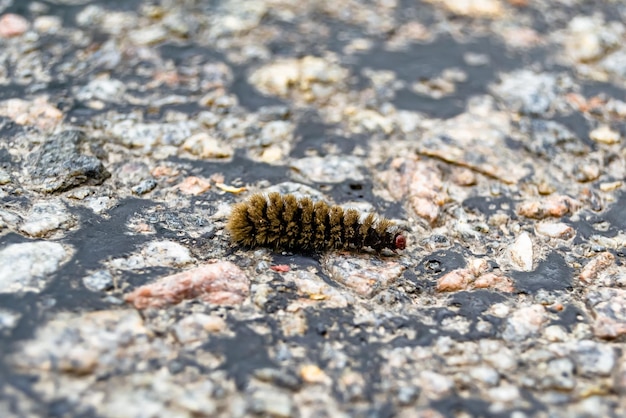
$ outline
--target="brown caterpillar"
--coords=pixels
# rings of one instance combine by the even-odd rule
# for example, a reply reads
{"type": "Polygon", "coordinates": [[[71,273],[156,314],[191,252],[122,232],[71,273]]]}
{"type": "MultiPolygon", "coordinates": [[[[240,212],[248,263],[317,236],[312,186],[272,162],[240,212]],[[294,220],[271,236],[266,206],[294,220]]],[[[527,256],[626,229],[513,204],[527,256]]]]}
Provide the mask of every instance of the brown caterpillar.
{"type": "Polygon", "coordinates": [[[314,202],[309,198],[298,198],[291,194],[282,195],[275,192],[268,195],[254,194],[246,201],[235,205],[226,226],[233,241],[247,247],[268,247],[278,251],[282,250],[306,252],[314,252],[337,249],[361,249],[367,246],[378,252],[386,248],[392,250],[403,250],[406,246],[406,238],[396,226],[388,219],[369,214],[362,219],[360,212],[354,209],[345,210],[339,206],[330,206],[322,201],[314,202]]]}

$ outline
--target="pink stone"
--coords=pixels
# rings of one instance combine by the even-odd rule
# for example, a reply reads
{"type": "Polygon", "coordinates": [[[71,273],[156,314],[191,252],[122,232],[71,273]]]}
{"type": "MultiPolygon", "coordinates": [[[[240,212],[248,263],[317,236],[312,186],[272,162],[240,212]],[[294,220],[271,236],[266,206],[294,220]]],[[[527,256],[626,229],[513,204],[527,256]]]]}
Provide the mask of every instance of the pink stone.
{"type": "Polygon", "coordinates": [[[21,16],[14,14],[8,13],[0,16],[0,37],[4,38],[8,38],[21,35],[28,30],[29,24],[27,20],[21,16]]]}
{"type": "Polygon", "coordinates": [[[437,283],[436,290],[439,292],[449,292],[462,290],[466,290],[468,287],[472,278],[471,273],[466,269],[458,269],[450,272],[446,274],[439,279],[437,283]]]}
{"type": "Polygon", "coordinates": [[[162,278],[153,283],[139,287],[125,296],[125,301],[132,304],[138,309],[159,308],[177,304],[186,299],[193,299],[198,298],[210,303],[222,305],[233,305],[242,303],[249,294],[249,279],[242,270],[231,262],[220,262],[213,264],[208,264],[177,274],[162,278]]]}

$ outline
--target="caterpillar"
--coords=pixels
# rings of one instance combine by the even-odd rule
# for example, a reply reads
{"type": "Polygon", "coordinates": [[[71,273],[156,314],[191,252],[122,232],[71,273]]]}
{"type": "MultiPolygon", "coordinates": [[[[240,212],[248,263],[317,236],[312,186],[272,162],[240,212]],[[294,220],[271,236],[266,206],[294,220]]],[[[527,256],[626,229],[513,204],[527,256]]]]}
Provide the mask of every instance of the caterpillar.
{"type": "Polygon", "coordinates": [[[383,217],[377,217],[371,213],[362,217],[360,212],[354,209],[346,209],[320,201],[314,203],[309,197],[299,198],[291,194],[283,195],[274,191],[268,195],[254,194],[248,200],[235,205],[226,226],[233,241],[248,248],[259,247],[268,247],[277,251],[317,252],[336,249],[359,250],[368,247],[378,252],[386,248],[393,251],[406,249],[406,238],[393,222],[383,217]]]}

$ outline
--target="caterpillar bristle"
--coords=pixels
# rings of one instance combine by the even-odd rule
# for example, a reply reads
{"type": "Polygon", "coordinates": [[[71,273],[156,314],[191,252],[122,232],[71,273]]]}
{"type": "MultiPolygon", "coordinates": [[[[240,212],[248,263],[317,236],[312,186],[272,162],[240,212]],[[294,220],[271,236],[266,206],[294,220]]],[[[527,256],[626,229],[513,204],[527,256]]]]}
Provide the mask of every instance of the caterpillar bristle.
{"type": "Polygon", "coordinates": [[[298,198],[291,194],[283,195],[275,192],[267,195],[253,194],[247,201],[239,203],[234,206],[226,227],[234,242],[248,248],[267,247],[277,250],[312,252],[340,249],[351,249],[358,250],[368,247],[378,252],[386,248],[393,251],[405,248],[406,239],[392,221],[370,213],[361,219],[361,213],[351,208],[346,210],[336,205],[330,206],[322,201],[314,202],[309,198],[298,198]]]}

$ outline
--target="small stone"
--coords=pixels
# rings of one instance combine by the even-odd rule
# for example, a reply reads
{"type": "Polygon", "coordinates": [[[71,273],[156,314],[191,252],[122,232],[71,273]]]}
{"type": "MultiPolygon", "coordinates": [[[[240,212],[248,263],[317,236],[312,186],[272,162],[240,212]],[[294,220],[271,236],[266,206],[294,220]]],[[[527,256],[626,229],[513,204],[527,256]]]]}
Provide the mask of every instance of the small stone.
{"type": "Polygon", "coordinates": [[[0,307],[0,334],[5,330],[10,330],[14,328],[17,324],[22,315],[18,313],[8,310],[2,309],[0,307]]]}
{"type": "Polygon", "coordinates": [[[82,185],[99,185],[111,175],[98,158],[85,154],[83,150],[86,140],[85,136],[82,132],[68,130],[52,136],[35,152],[29,158],[29,163],[31,176],[36,187],[41,190],[48,193],[67,190],[82,185]]]}
{"type": "Polygon", "coordinates": [[[33,26],[36,31],[40,33],[52,34],[58,32],[62,27],[62,21],[60,17],[56,16],[46,15],[48,16],[40,16],[36,18],[33,23],[33,26]]]}
{"type": "Polygon", "coordinates": [[[307,364],[300,367],[300,375],[305,383],[329,383],[330,379],[323,370],[320,369],[317,365],[311,364],[307,364]]]}
{"type": "Polygon", "coordinates": [[[166,29],[160,25],[155,25],[142,28],[131,31],[128,35],[128,37],[134,44],[143,46],[155,44],[163,41],[167,39],[168,33],[166,29]]]}
{"type": "Polygon", "coordinates": [[[589,292],[586,299],[594,317],[593,327],[593,331],[596,337],[610,339],[616,338],[626,334],[626,290],[622,289],[602,288],[597,291],[589,292]]]}
{"type": "Polygon", "coordinates": [[[186,178],[185,178],[179,186],[180,191],[184,194],[190,195],[197,196],[209,190],[212,184],[209,181],[199,177],[191,176],[186,178]]]}
{"type": "Polygon", "coordinates": [[[107,270],[99,270],[86,277],[82,279],[84,286],[88,289],[94,292],[99,292],[111,289],[114,286],[112,274],[107,270]]]}
{"type": "Polygon", "coordinates": [[[64,204],[58,199],[53,201],[40,202],[35,204],[26,216],[23,223],[19,228],[20,232],[32,237],[41,237],[46,236],[60,228],[68,228],[73,222],[73,218],[68,212],[64,204]]]}
{"type": "Polygon", "coordinates": [[[54,106],[48,103],[46,98],[40,97],[30,101],[15,98],[0,102],[0,116],[4,116],[8,117],[18,124],[21,125],[35,126],[44,131],[51,131],[60,123],[63,118],[63,113],[54,106]]]}
{"type": "Polygon", "coordinates": [[[535,224],[535,229],[538,234],[546,236],[552,238],[556,238],[564,240],[568,240],[574,237],[576,233],[574,229],[568,225],[564,223],[558,222],[543,222],[535,224]]]}
{"type": "Polygon", "coordinates": [[[426,220],[433,226],[439,218],[442,206],[450,200],[449,196],[444,185],[442,172],[433,161],[414,158],[397,158],[391,161],[390,169],[382,173],[381,178],[393,198],[399,200],[408,199],[411,208],[416,215],[426,220]]]}
{"type": "Polygon", "coordinates": [[[356,258],[351,255],[331,255],[325,263],[333,279],[342,284],[361,296],[371,298],[394,282],[402,273],[405,267],[394,261],[383,261],[377,260],[374,262],[367,258],[356,258]]]}
{"type": "Polygon", "coordinates": [[[128,362],[136,363],[140,358],[133,358],[138,350],[144,352],[150,351],[148,333],[139,314],[135,311],[128,310],[100,311],[76,314],[72,313],[61,313],[38,328],[34,339],[25,342],[12,358],[12,362],[19,368],[32,371],[57,371],[80,376],[92,373],[97,369],[104,371],[130,366],[128,362]]]}
{"type": "Polygon", "coordinates": [[[495,18],[501,16],[504,11],[500,0],[428,0],[428,2],[442,5],[449,11],[455,14],[465,16],[481,18],[495,18]]]}
{"type": "Polygon", "coordinates": [[[419,373],[420,386],[423,391],[438,398],[447,395],[454,387],[454,383],[451,378],[442,374],[430,370],[426,370],[419,373]]]}
{"type": "Polygon", "coordinates": [[[272,144],[291,141],[293,134],[294,127],[292,123],[280,120],[278,121],[271,121],[265,124],[261,130],[259,137],[259,141],[260,145],[265,146],[272,144]]]}
{"type": "Polygon", "coordinates": [[[138,288],[125,296],[126,302],[133,304],[137,309],[156,308],[161,308],[176,304],[183,300],[199,298],[207,302],[222,305],[234,305],[242,303],[249,293],[249,279],[238,267],[229,262],[220,262],[213,264],[206,264],[191,270],[162,278],[152,283],[138,288]]]}
{"type": "Polygon", "coordinates": [[[190,137],[192,129],[197,129],[197,122],[183,120],[183,121],[164,123],[139,123],[130,119],[126,119],[112,125],[107,131],[119,140],[121,144],[130,148],[142,148],[147,151],[152,151],[158,145],[180,146],[184,140],[190,137]]]}
{"type": "Polygon", "coordinates": [[[522,271],[531,271],[533,267],[533,244],[529,234],[526,232],[522,232],[510,247],[509,250],[509,254],[512,262],[516,269],[522,271]]]}
{"type": "Polygon", "coordinates": [[[546,339],[551,342],[561,342],[566,341],[568,337],[567,333],[563,327],[559,325],[552,325],[547,327],[546,327],[543,333],[546,339]]]}
{"type": "Polygon", "coordinates": [[[292,416],[293,410],[293,405],[292,396],[284,392],[273,389],[262,389],[254,391],[250,399],[250,410],[254,413],[277,418],[288,418],[292,416]]]}
{"type": "Polygon", "coordinates": [[[340,183],[350,179],[358,181],[365,179],[362,172],[363,161],[359,158],[354,156],[344,156],[331,155],[324,157],[307,157],[295,160],[291,163],[291,167],[310,180],[319,183],[340,183]]]}
{"type": "Polygon", "coordinates": [[[603,125],[593,130],[589,134],[591,139],[596,142],[606,144],[615,144],[619,142],[621,138],[619,132],[611,129],[608,125],[603,125]]]}
{"type": "Polygon", "coordinates": [[[494,273],[487,273],[481,275],[474,280],[473,287],[477,289],[489,288],[503,292],[511,293],[515,291],[515,288],[513,282],[509,277],[498,275],[494,273]]]}
{"type": "Polygon", "coordinates": [[[501,75],[501,82],[492,88],[493,92],[506,103],[514,111],[527,115],[543,115],[552,108],[557,97],[561,91],[559,80],[555,74],[545,73],[537,73],[527,69],[523,69],[507,74],[501,75]]]}
{"type": "Polygon", "coordinates": [[[608,192],[616,190],[622,187],[623,182],[621,181],[616,181],[614,182],[605,182],[600,184],[599,186],[600,190],[604,192],[608,192]]]}
{"type": "Polygon", "coordinates": [[[182,148],[192,154],[201,158],[231,158],[234,152],[230,146],[214,137],[213,137],[206,133],[197,133],[186,139],[182,146],[182,148]]]}
{"type": "Polygon", "coordinates": [[[0,250],[0,293],[12,293],[24,291],[32,291],[39,292],[45,287],[52,274],[56,272],[68,255],[68,251],[59,243],[38,241],[10,245],[0,250]]]}
{"type": "Polygon", "coordinates": [[[520,308],[514,312],[512,316],[508,318],[505,329],[502,335],[503,338],[508,341],[522,341],[539,331],[546,319],[545,307],[538,304],[520,308]]]}
{"type": "Polygon", "coordinates": [[[142,195],[148,193],[156,188],[158,182],[154,179],[147,179],[142,181],[137,185],[131,188],[132,192],[137,195],[142,195]]]}
{"type": "Polygon", "coordinates": [[[9,173],[3,168],[0,167],[0,185],[5,185],[10,183],[11,181],[11,177],[9,173]]]}
{"type": "Polygon", "coordinates": [[[561,217],[577,210],[580,205],[577,201],[567,196],[558,195],[560,196],[552,196],[541,201],[524,202],[518,206],[517,213],[528,218],[539,219],[543,219],[549,217],[561,217]]]}
{"type": "Polygon", "coordinates": [[[491,367],[485,366],[478,366],[470,369],[469,374],[473,379],[480,381],[490,386],[495,386],[499,383],[500,379],[500,375],[496,370],[491,367]]]}
{"type": "MultiPolygon", "coordinates": [[[[260,68],[251,74],[248,81],[264,94],[286,97],[294,90],[300,93],[309,92],[317,85],[321,86],[342,83],[349,73],[339,66],[322,58],[307,56],[300,59],[287,59],[279,60],[260,68]]],[[[326,99],[330,94],[326,94],[320,97],[314,95],[302,96],[304,100],[308,101],[315,98],[326,99]]]]}
{"type": "Polygon", "coordinates": [[[436,288],[438,292],[448,292],[464,290],[468,287],[472,279],[472,275],[467,270],[463,269],[457,269],[446,274],[438,279],[437,283],[436,288]]]}
{"type": "Polygon", "coordinates": [[[614,348],[608,345],[589,340],[585,340],[574,343],[570,352],[576,363],[577,374],[588,377],[609,376],[613,372],[617,358],[614,348]]]}
{"type": "Polygon", "coordinates": [[[91,100],[98,100],[106,102],[117,102],[121,101],[126,90],[126,86],[124,82],[106,77],[100,77],[91,81],[85,86],[79,89],[76,94],[76,98],[84,102],[87,102],[91,100]]]}
{"type": "Polygon", "coordinates": [[[140,253],[146,258],[146,264],[152,266],[171,266],[180,267],[191,263],[193,259],[188,249],[180,244],[172,241],[158,241],[149,243],[140,253]]]}
{"type": "Polygon", "coordinates": [[[29,26],[29,22],[23,17],[19,15],[11,13],[7,13],[0,17],[0,38],[8,38],[21,35],[28,30],[29,26]]]}
{"type": "Polygon", "coordinates": [[[597,255],[590,261],[585,265],[581,272],[579,277],[582,282],[588,284],[593,282],[597,280],[599,273],[605,270],[609,267],[614,264],[615,260],[615,256],[609,252],[604,252],[597,255]]]}
{"type": "Polygon", "coordinates": [[[520,399],[521,395],[518,388],[511,384],[506,383],[502,385],[497,387],[491,388],[487,391],[487,398],[493,402],[506,403],[512,403],[520,399]]]}
{"type": "Polygon", "coordinates": [[[196,341],[205,341],[210,333],[214,333],[223,332],[227,327],[226,323],[221,317],[214,315],[208,315],[201,313],[195,313],[185,317],[176,324],[173,329],[177,340],[184,345],[196,341]]]}
{"type": "Polygon", "coordinates": [[[560,358],[549,361],[546,365],[545,370],[540,370],[540,380],[539,387],[543,389],[552,389],[569,391],[575,387],[576,383],[574,376],[575,364],[568,358],[560,358]]]}

